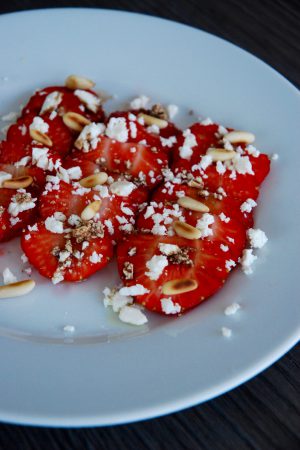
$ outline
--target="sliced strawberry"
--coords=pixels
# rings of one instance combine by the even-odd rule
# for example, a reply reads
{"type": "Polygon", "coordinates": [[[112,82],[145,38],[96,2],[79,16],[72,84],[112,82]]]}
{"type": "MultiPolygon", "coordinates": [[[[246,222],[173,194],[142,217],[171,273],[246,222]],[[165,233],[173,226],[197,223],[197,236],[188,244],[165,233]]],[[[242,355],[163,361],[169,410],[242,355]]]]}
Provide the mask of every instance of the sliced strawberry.
{"type": "Polygon", "coordinates": [[[117,240],[125,233],[131,232],[135,223],[135,218],[138,207],[141,202],[145,200],[145,190],[144,195],[136,188],[127,196],[122,196],[114,194],[110,191],[109,185],[97,186],[91,189],[82,188],[79,183],[75,183],[69,184],[61,180],[57,186],[50,183],[46,186],[46,190],[40,198],[39,210],[41,218],[45,219],[58,211],[62,213],[68,218],[72,215],[80,216],[85,207],[96,200],[101,200],[100,208],[95,218],[103,223],[105,233],[117,240]]]}
{"type": "MultiPolygon", "coordinates": [[[[174,235],[174,231],[173,227],[174,223],[180,220],[188,224],[201,230],[202,234],[201,239],[215,243],[220,252],[226,253],[227,259],[237,260],[241,254],[246,242],[246,230],[244,225],[233,218],[218,214],[219,204],[214,212],[212,207],[208,213],[198,212],[186,209],[181,207],[177,204],[167,204],[150,202],[150,204],[144,211],[140,213],[137,223],[138,229],[146,233],[150,233],[158,235],[174,235]]],[[[214,206],[213,202],[210,202],[211,206],[214,206]]]]}
{"type": "MultiPolygon", "coordinates": [[[[88,160],[98,164],[110,172],[123,173],[130,175],[135,179],[143,183],[152,188],[162,179],[162,171],[168,164],[168,158],[166,153],[158,153],[147,145],[137,144],[129,142],[122,143],[102,135],[99,139],[95,149],[87,152],[84,155],[88,160]]],[[[73,158],[81,158],[83,153],[80,149],[71,154],[73,158]]]]}
{"type": "Polygon", "coordinates": [[[187,196],[204,203],[213,213],[219,215],[223,213],[226,217],[233,218],[239,222],[244,224],[246,228],[250,228],[253,224],[253,214],[250,212],[243,212],[241,209],[241,202],[236,199],[223,195],[219,192],[211,193],[204,189],[192,187],[187,184],[169,182],[163,184],[156,189],[152,195],[152,201],[159,203],[161,202],[166,203],[176,203],[180,197],[187,196]]]}
{"type": "Polygon", "coordinates": [[[126,286],[141,285],[149,291],[143,295],[134,296],[136,301],[152,311],[163,312],[161,300],[167,299],[178,305],[177,313],[182,312],[197,305],[213,294],[222,286],[228,275],[225,266],[225,258],[219,252],[214,243],[208,241],[194,240],[188,240],[183,238],[137,234],[128,237],[118,246],[117,257],[120,276],[126,286]],[[159,244],[171,244],[179,247],[179,253],[171,256],[164,256],[169,264],[161,272],[157,279],[152,279],[147,264],[155,256],[163,255],[159,244]],[[162,293],[162,285],[172,280],[194,280],[197,284],[197,288],[188,292],[170,295],[162,293]]]}
{"type": "Polygon", "coordinates": [[[33,222],[36,218],[37,213],[36,202],[37,199],[34,195],[32,189],[31,191],[22,189],[20,190],[16,190],[4,188],[0,188],[0,242],[8,240],[18,235],[25,226],[33,222]],[[24,210],[19,212],[16,208],[17,204],[21,205],[21,204],[25,205],[24,210]]]}
{"type": "MultiPolygon", "coordinates": [[[[49,126],[49,128],[46,134],[51,140],[53,144],[51,148],[61,156],[65,156],[72,147],[75,137],[74,133],[65,125],[62,119],[59,115],[51,119],[49,114],[44,114],[42,117],[43,121],[49,126]]],[[[21,149],[27,145],[32,143],[33,139],[30,135],[30,126],[33,122],[36,116],[33,114],[27,114],[26,116],[18,119],[17,123],[10,126],[7,133],[7,140],[14,143],[16,145],[21,149]]]]}
{"type": "MultiPolygon", "coordinates": [[[[24,116],[30,114],[36,115],[40,115],[44,102],[48,95],[54,92],[62,93],[62,98],[57,108],[57,111],[60,116],[68,112],[74,112],[82,115],[94,122],[100,122],[104,120],[104,113],[100,104],[96,113],[87,108],[79,98],[79,97],[75,95],[75,91],[61,86],[51,86],[38,91],[32,96],[27,104],[23,109],[22,114],[24,116]]],[[[98,97],[96,93],[92,91],[85,91],[94,95],[98,97]]]]}
{"type": "Polygon", "coordinates": [[[30,230],[24,232],[21,241],[22,248],[28,258],[29,262],[45,277],[52,278],[55,283],[63,280],[68,281],[81,281],[87,278],[107,265],[113,254],[113,248],[111,239],[104,237],[101,229],[97,228],[95,232],[91,231],[91,223],[80,224],[77,228],[73,227],[64,233],[53,233],[47,229],[44,221],[38,221],[30,230]]]}

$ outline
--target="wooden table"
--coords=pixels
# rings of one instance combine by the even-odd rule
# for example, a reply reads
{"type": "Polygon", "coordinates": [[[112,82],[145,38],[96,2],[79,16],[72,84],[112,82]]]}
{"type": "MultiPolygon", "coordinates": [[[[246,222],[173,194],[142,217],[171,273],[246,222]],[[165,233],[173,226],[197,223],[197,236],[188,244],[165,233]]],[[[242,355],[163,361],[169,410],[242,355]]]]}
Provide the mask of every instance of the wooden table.
{"type": "MultiPolygon", "coordinates": [[[[265,450],[282,449],[287,450],[300,449],[300,346],[298,346],[270,368],[247,383],[231,392],[205,404],[165,417],[124,426],[82,429],[59,429],[13,426],[4,424],[0,426],[0,450],[57,450],[62,449],[99,450],[188,449],[227,450],[260,449],[265,450]]],[[[0,13],[32,8],[63,6],[72,6],[101,7],[127,10],[160,16],[185,23],[208,31],[229,40],[256,55],[271,65],[297,86],[300,87],[300,0],[179,0],[173,2],[164,0],[101,0],[63,1],[11,0],[0,5],[0,13]]]]}

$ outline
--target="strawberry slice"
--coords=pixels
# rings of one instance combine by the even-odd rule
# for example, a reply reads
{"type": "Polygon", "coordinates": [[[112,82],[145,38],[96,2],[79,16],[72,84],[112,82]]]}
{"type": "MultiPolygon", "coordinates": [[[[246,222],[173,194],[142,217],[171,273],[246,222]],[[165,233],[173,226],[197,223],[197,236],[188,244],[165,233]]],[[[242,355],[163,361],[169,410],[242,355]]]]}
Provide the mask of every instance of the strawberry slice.
{"type": "MultiPolygon", "coordinates": [[[[210,202],[211,207],[208,212],[202,212],[194,211],[181,207],[177,204],[167,204],[150,202],[150,204],[144,211],[140,213],[137,223],[137,228],[145,233],[151,233],[157,235],[174,235],[174,222],[182,221],[200,230],[202,235],[201,239],[215,243],[218,251],[226,254],[227,258],[236,261],[241,254],[246,242],[246,230],[244,225],[233,218],[217,212],[221,209],[217,204],[216,210],[213,209],[214,203],[210,202]]],[[[209,202],[200,202],[207,207],[209,202]]]]}
{"type": "Polygon", "coordinates": [[[222,215],[222,214],[229,218],[233,218],[237,221],[244,224],[247,229],[253,226],[253,219],[252,208],[243,208],[240,201],[230,197],[222,195],[223,191],[219,189],[218,192],[211,193],[204,189],[202,189],[200,183],[198,188],[193,187],[188,184],[179,183],[180,179],[178,179],[176,183],[169,181],[163,184],[156,189],[152,195],[152,201],[159,203],[161,202],[166,203],[176,203],[180,197],[186,196],[199,201],[206,205],[213,214],[222,215]]]}
{"type": "MultiPolygon", "coordinates": [[[[105,136],[98,137],[98,142],[95,148],[83,153],[87,160],[100,165],[100,167],[105,169],[110,172],[123,173],[132,176],[134,180],[138,181],[152,188],[158,184],[162,179],[163,169],[167,167],[168,163],[168,158],[165,152],[159,153],[154,149],[147,145],[137,144],[130,142],[120,142],[105,136]]],[[[81,158],[83,155],[81,150],[77,150],[72,155],[73,158],[81,158]]]]}
{"type": "Polygon", "coordinates": [[[134,184],[123,179],[122,178],[115,182],[112,179],[111,188],[109,184],[96,186],[93,188],[83,188],[77,181],[70,184],[63,181],[58,182],[54,177],[54,185],[50,182],[46,185],[46,189],[40,198],[39,211],[41,218],[45,219],[50,216],[59,211],[72,221],[72,215],[74,221],[74,214],[78,219],[85,207],[95,201],[101,201],[100,207],[95,218],[103,224],[105,233],[117,240],[125,233],[131,232],[135,223],[135,218],[139,204],[145,200],[145,192],[139,190],[134,184]],[[125,183],[125,187],[132,188],[132,192],[127,195],[118,195],[113,193],[112,190],[125,183]]]}
{"type": "Polygon", "coordinates": [[[253,146],[240,143],[230,147],[227,142],[227,149],[235,152],[234,156],[231,160],[225,161],[212,162],[209,155],[209,149],[214,148],[224,148],[225,144],[218,125],[207,125],[195,124],[188,129],[184,131],[181,137],[178,138],[178,145],[174,152],[174,158],[173,167],[175,175],[201,177],[205,188],[213,192],[221,188],[225,191],[228,196],[234,197],[242,202],[249,198],[256,199],[258,195],[260,185],[269,172],[270,166],[270,162],[268,156],[257,151],[253,146]]]}
{"type": "MultiPolygon", "coordinates": [[[[38,91],[33,95],[25,106],[22,111],[22,116],[28,115],[37,115],[44,114],[42,108],[46,99],[50,94],[57,93],[61,95],[61,100],[55,109],[60,116],[68,112],[74,112],[82,115],[93,122],[100,122],[104,120],[104,113],[100,103],[98,104],[95,112],[88,108],[86,106],[82,101],[75,93],[76,92],[66,87],[58,86],[51,86],[38,91]]],[[[98,98],[97,94],[92,91],[88,90],[84,92],[89,93],[98,98]]],[[[45,114],[53,112],[50,109],[45,114]]]]}
{"type": "Polygon", "coordinates": [[[197,305],[213,294],[222,286],[228,276],[228,272],[225,267],[226,259],[218,250],[214,243],[208,241],[194,240],[189,240],[177,237],[136,234],[128,237],[118,245],[117,257],[119,272],[126,287],[141,285],[147,291],[143,294],[135,296],[135,300],[150,310],[166,314],[171,301],[172,313],[180,313],[197,305]],[[176,279],[177,283],[172,290],[165,291],[166,283],[176,279]],[[186,292],[180,293],[179,287],[185,287],[186,292]]]}
{"type": "Polygon", "coordinates": [[[5,188],[0,188],[0,242],[6,241],[18,235],[25,226],[31,223],[33,223],[36,218],[36,201],[37,199],[34,195],[33,190],[29,191],[30,190],[21,189],[17,190],[5,188]]]}
{"type": "Polygon", "coordinates": [[[74,133],[65,125],[62,119],[63,118],[58,115],[52,119],[50,114],[45,114],[41,117],[30,114],[27,115],[18,119],[16,123],[10,126],[7,132],[7,140],[13,143],[19,147],[20,151],[27,145],[32,143],[33,140],[30,134],[30,127],[36,120],[36,118],[43,121],[44,125],[48,130],[45,134],[50,138],[53,144],[51,148],[58,154],[61,156],[65,156],[72,147],[75,137],[74,133]]]}
{"type": "Polygon", "coordinates": [[[46,227],[48,222],[39,221],[27,231],[23,233],[21,243],[23,250],[28,258],[29,262],[38,270],[41,275],[52,279],[55,284],[61,281],[81,281],[88,278],[94,273],[105,267],[112,257],[113,251],[113,247],[111,239],[104,236],[103,230],[101,224],[92,221],[81,223],[76,227],[69,227],[64,233],[52,232],[46,227]]]}

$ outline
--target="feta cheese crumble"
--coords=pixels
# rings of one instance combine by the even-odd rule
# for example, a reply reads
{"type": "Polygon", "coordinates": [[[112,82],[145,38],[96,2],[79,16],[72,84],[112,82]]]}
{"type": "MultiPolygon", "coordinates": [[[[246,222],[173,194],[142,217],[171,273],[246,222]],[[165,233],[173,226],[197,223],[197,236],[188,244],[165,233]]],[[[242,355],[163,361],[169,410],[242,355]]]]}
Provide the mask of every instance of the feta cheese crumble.
{"type": "Polygon", "coordinates": [[[118,196],[129,196],[136,187],[137,186],[133,183],[125,180],[121,181],[119,181],[113,182],[110,186],[110,191],[114,194],[118,196]]]}
{"type": "Polygon", "coordinates": [[[247,236],[249,240],[251,248],[261,248],[265,245],[268,240],[266,234],[262,231],[263,230],[250,228],[250,229],[247,230],[247,236]]]}
{"type": "Polygon", "coordinates": [[[254,255],[252,249],[244,249],[243,252],[242,256],[239,260],[240,263],[242,268],[243,272],[248,275],[253,273],[253,271],[252,267],[251,267],[255,260],[257,260],[257,256],[254,255]]]}
{"type": "Polygon", "coordinates": [[[109,121],[106,128],[105,133],[109,138],[117,140],[119,142],[127,142],[128,138],[128,130],[126,122],[126,119],[123,117],[112,117],[109,121]]]}
{"type": "Polygon", "coordinates": [[[148,262],[147,260],[146,266],[149,271],[144,274],[149,277],[152,280],[158,280],[158,279],[161,275],[163,273],[164,269],[168,264],[168,260],[166,256],[162,255],[154,255],[148,262]]]}
{"type": "Polygon", "coordinates": [[[167,106],[167,111],[169,119],[172,120],[177,114],[179,110],[178,106],[174,104],[170,104],[168,105],[167,106]]]}
{"type": "Polygon", "coordinates": [[[140,96],[133,99],[130,103],[130,108],[134,110],[142,109],[146,109],[148,104],[150,100],[150,98],[144,95],[140,95],[140,96]]]}
{"type": "Polygon", "coordinates": [[[46,133],[47,133],[49,129],[49,125],[40,117],[36,116],[35,118],[34,116],[33,122],[29,125],[30,130],[35,130],[45,134],[46,133]]]}
{"type": "Polygon", "coordinates": [[[246,213],[250,213],[254,207],[258,206],[257,205],[256,201],[250,198],[248,198],[240,207],[241,212],[246,213]]]}
{"type": "Polygon", "coordinates": [[[169,298],[163,298],[161,299],[161,303],[162,311],[166,314],[168,315],[173,314],[177,314],[181,312],[181,307],[178,303],[174,303],[170,296],[169,298]]]}
{"type": "Polygon", "coordinates": [[[204,213],[202,217],[197,221],[196,228],[200,230],[201,232],[201,236],[202,238],[207,237],[213,235],[213,231],[209,226],[213,224],[214,222],[214,217],[213,215],[208,213],[204,213]]]}
{"type": "Polygon", "coordinates": [[[62,93],[61,93],[58,91],[54,91],[49,94],[46,97],[43,104],[41,109],[40,114],[45,114],[43,113],[50,112],[56,110],[58,106],[61,103],[62,99],[62,93]]]}
{"type": "Polygon", "coordinates": [[[192,156],[193,152],[192,148],[196,146],[197,144],[196,138],[194,134],[192,133],[190,129],[186,129],[183,133],[183,137],[185,138],[183,144],[179,149],[179,153],[181,158],[189,160],[192,156]]]}
{"type": "Polygon", "coordinates": [[[47,230],[53,233],[60,234],[61,234],[64,232],[63,223],[59,220],[54,217],[54,214],[53,216],[49,216],[45,221],[45,226],[47,230]]]}
{"type": "Polygon", "coordinates": [[[159,249],[161,253],[168,256],[173,255],[179,252],[180,251],[180,247],[178,245],[170,244],[166,244],[160,243],[159,245],[159,249]]]}
{"type": "Polygon", "coordinates": [[[95,113],[97,113],[101,103],[100,98],[93,94],[89,92],[84,90],[77,89],[73,92],[85,106],[91,111],[95,113]]]}
{"type": "Polygon", "coordinates": [[[122,307],[119,313],[119,318],[122,322],[127,323],[133,325],[141,326],[148,322],[148,320],[144,313],[141,310],[134,306],[125,306],[123,307],[122,307]]]}
{"type": "Polygon", "coordinates": [[[119,295],[132,296],[143,295],[150,292],[150,291],[140,284],[136,284],[128,287],[122,287],[119,292],[121,294],[119,295]]]}
{"type": "Polygon", "coordinates": [[[221,334],[222,332],[223,337],[228,338],[230,338],[232,335],[232,330],[226,327],[222,327],[221,330],[221,334]]]}
{"type": "Polygon", "coordinates": [[[233,315],[241,308],[239,303],[233,302],[235,303],[233,303],[225,308],[224,310],[224,314],[227,316],[233,315]]]}

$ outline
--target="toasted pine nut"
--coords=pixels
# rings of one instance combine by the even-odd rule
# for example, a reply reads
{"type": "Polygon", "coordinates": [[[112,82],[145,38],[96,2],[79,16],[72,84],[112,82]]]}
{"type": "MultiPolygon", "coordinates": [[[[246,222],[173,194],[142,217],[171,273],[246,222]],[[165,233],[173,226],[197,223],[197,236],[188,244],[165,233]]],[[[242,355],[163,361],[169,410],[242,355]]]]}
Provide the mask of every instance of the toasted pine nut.
{"type": "Polygon", "coordinates": [[[34,129],[30,129],[30,134],[31,138],[40,143],[47,146],[47,147],[51,147],[53,144],[52,139],[51,141],[50,137],[38,130],[34,129]]]}
{"type": "Polygon", "coordinates": [[[222,162],[231,160],[236,154],[236,152],[232,150],[227,150],[223,148],[209,148],[206,153],[206,154],[211,156],[214,163],[215,162],[220,161],[222,162]]]}
{"type": "Polygon", "coordinates": [[[69,112],[63,115],[63,121],[67,127],[74,131],[81,132],[83,128],[91,123],[89,119],[80,114],[72,112],[69,112]]]}
{"type": "Polygon", "coordinates": [[[168,126],[168,122],[166,120],[155,117],[147,114],[141,113],[137,116],[144,119],[144,123],[149,126],[154,125],[158,126],[160,129],[165,128],[168,126]]]}
{"type": "Polygon", "coordinates": [[[101,205],[101,200],[97,200],[90,203],[90,204],[85,207],[81,213],[81,219],[84,220],[91,220],[96,214],[99,210],[101,205]]]}
{"type": "Polygon", "coordinates": [[[93,174],[88,176],[84,178],[79,181],[80,185],[86,188],[90,188],[94,187],[98,185],[102,185],[107,181],[108,177],[107,173],[103,172],[98,172],[100,173],[93,174]]]}
{"type": "Polygon", "coordinates": [[[65,84],[68,88],[73,90],[80,89],[86,90],[87,89],[91,89],[95,84],[93,81],[81,76],[73,75],[71,75],[65,80],[65,84]]]}
{"type": "Polygon", "coordinates": [[[177,235],[178,235],[187,239],[194,240],[198,239],[200,238],[202,234],[200,230],[184,222],[178,221],[173,222],[173,227],[177,235]]]}
{"type": "Polygon", "coordinates": [[[188,183],[189,186],[192,187],[200,189],[204,188],[203,187],[203,182],[201,183],[195,179],[191,180],[188,183]]]}
{"type": "Polygon", "coordinates": [[[30,176],[20,176],[22,177],[13,178],[6,180],[2,183],[2,187],[10,189],[16,189],[25,188],[31,185],[33,181],[33,178],[30,176]]]}
{"type": "Polygon", "coordinates": [[[254,142],[255,140],[255,136],[253,133],[245,131],[231,131],[223,136],[223,140],[225,141],[226,140],[230,142],[231,143],[245,143],[250,144],[254,142]]]}
{"type": "Polygon", "coordinates": [[[26,279],[28,280],[24,280],[17,282],[1,286],[0,287],[0,298],[7,298],[16,297],[28,294],[34,288],[36,284],[34,280],[26,279]]]}
{"type": "Polygon", "coordinates": [[[165,295],[176,295],[192,291],[196,289],[197,289],[198,285],[197,281],[192,279],[186,279],[182,278],[184,279],[176,279],[166,282],[162,287],[162,293],[165,295]]]}
{"type": "Polygon", "coordinates": [[[186,196],[184,197],[180,197],[178,200],[178,204],[184,208],[194,211],[203,212],[209,212],[209,208],[203,203],[191,197],[186,196]]]}

